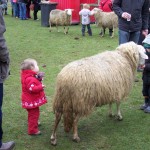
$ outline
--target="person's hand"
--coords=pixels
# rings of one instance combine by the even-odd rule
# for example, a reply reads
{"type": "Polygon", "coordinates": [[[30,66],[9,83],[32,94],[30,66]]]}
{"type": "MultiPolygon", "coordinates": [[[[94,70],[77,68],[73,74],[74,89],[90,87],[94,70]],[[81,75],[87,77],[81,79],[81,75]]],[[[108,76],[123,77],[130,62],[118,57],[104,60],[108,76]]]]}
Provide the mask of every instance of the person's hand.
{"type": "Polygon", "coordinates": [[[131,14],[127,13],[128,12],[123,12],[122,14],[122,18],[127,19],[127,21],[130,21],[131,19],[131,14]]]}
{"type": "Polygon", "coordinates": [[[145,67],[145,64],[143,65],[138,66],[142,69],[146,68],[145,67]]]}
{"type": "Polygon", "coordinates": [[[46,87],[43,83],[42,86],[44,89],[46,87]]]}
{"type": "Polygon", "coordinates": [[[146,30],[142,30],[142,34],[146,37],[148,34],[148,29],[144,29],[146,30]]]}

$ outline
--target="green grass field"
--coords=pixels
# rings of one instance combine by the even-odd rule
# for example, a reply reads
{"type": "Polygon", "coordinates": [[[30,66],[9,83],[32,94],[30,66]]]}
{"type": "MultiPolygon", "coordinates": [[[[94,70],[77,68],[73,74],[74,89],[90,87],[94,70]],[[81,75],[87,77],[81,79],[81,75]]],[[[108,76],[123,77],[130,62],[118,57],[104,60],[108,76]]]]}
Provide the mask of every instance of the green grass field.
{"type": "Polygon", "coordinates": [[[137,73],[137,77],[140,81],[135,83],[127,101],[121,103],[121,111],[124,119],[120,122],[110,119],[107,115],[108,106],[104,106],[100,108],[96,108],[92,114],[86,118],[79,119],[79,135],[81,139],[81,143],[74,143],[72,140],[72,132],[66,134],[63,129],[63,125],[62,120],[59,125],[57,135],[58,142],[56,147],[53,147],[50,143],[50,136],[52,132],[54,120],[54,115],[52,111],[52,102],[55,86],[56,77],[59,72],[67,63],[85,57],[93,55],[106,50],[112,50],[116,48],[118,44],[118,39],[117,30],[114,39],[109,38],[108,29],[104,38],[99,37],[100,30],[93,24],[91,26],[93,33],[92,38],[87,35],[84,37],[81,36],[81,25],[71,25],[68,36],[63,34],[63,28],[59,27],[61,32],[57,33],[55,27],[50,34],[48,27],[41,27],[41,21],[33,21],[32,19],[24,21],[11,17],[10,12],[8,16],[4,16],[7,32],[6,30],[5,36],[9,50],[10,50],[11,64],[10,66],[11,74],[5,84],[4,100],[3,107],[3,128],[4,132],[3,141],[15,140],[16,144],[16,150],[149,150],[150,140],[150,116],[139,110],[139,106],[143,103],[141,73],[137,73]],[[33,58],[37,60],[40,66],[40,70],[45,72],[46,76],[43,82],[46,86],[45,92],[48,98],[48,103],[42,106],[40,119],[41,125],[40,129],[43,135],[39,136],[29,136],[27,133],[27,114],[26,110],[22,109],[20,97],[21,93],[20,72],[20,63],[27,58],[33,58]],[[76,37],[80,38],[77,40],[74,38],[76,37]],[[47,67],[43,67],[44,64],[47,67]]]}

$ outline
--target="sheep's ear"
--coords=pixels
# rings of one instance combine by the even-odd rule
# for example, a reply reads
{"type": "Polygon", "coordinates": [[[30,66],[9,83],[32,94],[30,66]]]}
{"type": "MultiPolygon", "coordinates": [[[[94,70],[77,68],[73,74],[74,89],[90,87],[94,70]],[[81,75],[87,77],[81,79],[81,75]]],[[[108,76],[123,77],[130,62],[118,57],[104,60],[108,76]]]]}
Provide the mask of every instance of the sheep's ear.
{"type": "Polygon", "coordinates": [[[139,45],[138,44],[138,49],[140,56],[144,59],[148,59],[148,57],[145,53],[145,50],[143,46],[139,45]]]}

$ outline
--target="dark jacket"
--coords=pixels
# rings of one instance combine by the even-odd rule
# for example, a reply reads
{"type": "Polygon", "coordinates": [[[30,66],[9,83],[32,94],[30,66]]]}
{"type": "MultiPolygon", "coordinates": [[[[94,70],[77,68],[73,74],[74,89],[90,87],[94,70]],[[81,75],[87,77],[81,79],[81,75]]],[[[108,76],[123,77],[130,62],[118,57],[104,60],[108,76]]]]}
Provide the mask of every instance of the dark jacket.
{"type": "Polygon", "coordinates": [[[4,9],[7,8],[7,1],[5,0],[0,0],[0,7],[4,9]]]}
{"type": "Polygon", "coordinates": [[[7,77],[9,74],[9,61],[10,63],[9,58],[9,53],[8,49],[6,45],[6,42],[4,38],[3,33],[6,31],[5,26],[5,25],[2,12],[2,8],[0,6],[0,83],[4,83],[3,82],[7,77]]]}
{"type": "Polygon", "coordinates": [[[124,31],[131,32],[138,31],[146,29],[148,29],[148,25],[149,11],[149,0],[114,0],[113,5],[113,9],[115,13],[116,13],[118,17],[118,21],[119,29],[124,31]],[[131,21],[127,21],[126,19],[122,18],[122,14],[123,12],[127,12],[131,14],[131,21]]]}
{"type": "Polygon", "coordinates": [[[142,75],[143,82],[144,84],[149,85],[150,85],[150,53],[146,52],[147,56],[148,54],[148,59],[145,60],[145,67],[143,71],[143,77],[142,75]]]}
{"type": "Polygon", "coordinates": [[[36,11],[40,10],[40,4],[41,0],[31,0],[31,1],[34,5],[34,11],[36,11]]]}

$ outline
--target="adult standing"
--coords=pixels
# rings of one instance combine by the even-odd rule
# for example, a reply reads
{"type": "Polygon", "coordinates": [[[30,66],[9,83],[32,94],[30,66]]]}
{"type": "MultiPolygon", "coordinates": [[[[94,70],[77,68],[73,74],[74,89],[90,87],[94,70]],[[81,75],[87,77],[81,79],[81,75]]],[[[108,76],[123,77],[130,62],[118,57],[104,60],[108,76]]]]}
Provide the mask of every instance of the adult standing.
{"type": "MultiPolygon", "coordinates": [[[[113,11],[112,8],[112,0],[101,0],[99,6],[100,9],[105,12],[112,12],[113,11]]],[[[109,36],[111,37],[113,32],[113,28],[109,28],[109,36]]],[[[101,36],[102,34],[102,30],[100,34],[101,36]]],[[[104,30],[104,35],[105,33],[105,28],[104,30]]]]}
{"type": "MultiPolygon", "coordinates": [[[[143,43],[142,43],[145,38],[145,35],[142,34],[142,31],[141,31],[138,43],[139,45],[143,45],[143,43]]],[[[149,15],[148,28],[148,35],[150,32],[150,6],[149,8],[149,15]]]]}
{"type": "Polygon", "coordinates": [[[0,0],[1,3],[0,8],[0,69],[1,67],[0,76],[0,150],[12,150],[15,145],[16,144],[12,141],[6,143],[2,143],[3,130],[2,129],[2,111],[3,95],[3,83],[4,81],[7,77],[9,73],[9,52],[3,35],[6,29],[5,30],[5,25],[3,17],[3,13],[2,12],[5,7],[6,5],[7,7],[6,1],[4,0],[0,0]]]}
{"type": "Polygon", "coordinates": [[[19,15],[21,20],[27,20],[26,13],[26,8],[27,0],[18,0],[19,6],[19,12],[20,14],[19,15]]]}
{"type": "Polygon", "coordinates": [[[118,18],[119,36],[119,44],[125,43],[131,41],[138,43],[139,38],[140,34],[140,31],[142,31],[142,33],[145,37],[148,33],[148,27],[149,9],[149,0],[114,0],[113,3],[113,9],[116,14],[117,14],[118,18]]]}

